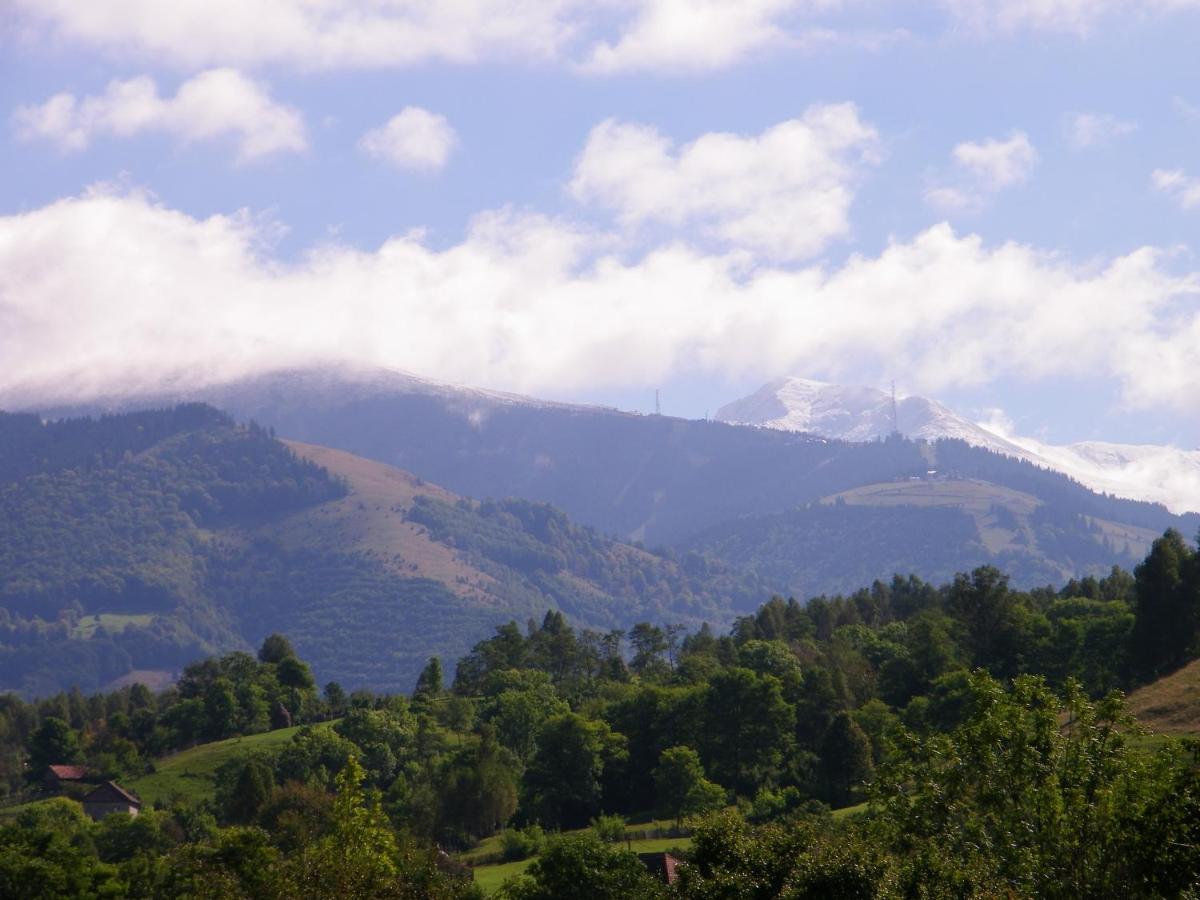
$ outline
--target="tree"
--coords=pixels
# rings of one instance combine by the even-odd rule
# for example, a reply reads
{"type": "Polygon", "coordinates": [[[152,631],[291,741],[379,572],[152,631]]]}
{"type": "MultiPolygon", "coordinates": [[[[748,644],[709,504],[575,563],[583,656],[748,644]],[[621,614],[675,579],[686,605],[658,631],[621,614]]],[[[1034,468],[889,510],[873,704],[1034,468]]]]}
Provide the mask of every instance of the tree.
{"type": "Polygon", "coordinates": [[[706,780],[698,753],[690,747],[676,746],[663,751],[659,764],[654,771],[654,775],[657,797],[657,807],[662,815],[675,819],[678,826],[685,817],[720,808],[725,802],[725,793],[721,787],[706,780]]]}
{"type": "Polygon", "coordinates": [[[832,806],[845,806],[851,803],[854,789],[870,779],[873,772],[872,748],[870,739],[848,712],[842,711],[835,716],[822,740],[820,750],[820,773],[824,791],[832,806]]]}
{"type": "Polygon", "coordinates": [[[273,633],[264,639],[258,654],[259,661],[264,663],[277,664],[287,658],[296,656],[295,651],[290,642],[284,635],[273,633]]]}
{"type": "Polygon", "coordinates": [[[667,634],[660,627],[643,622],[634,625],[628,635],[634,654],[629,668],[643,678],[655,678],[664,676],[669,670],[668,665],[664,659],[670,648],[667,634]]]}
{"type": "Polygon", "coordinates": [[[335,681],[331,681],[324,687],[324,696],[329,708],[330,716],[339,717],[345,713],[348,702],[348,697],[345,691],[339,683],[335,681]]]}
{"type": "Polygon", "coordinates": [[[441,796],[441,821],[443,829],[454,833],[478,838],[492,834],[509,820],[517,808],[518,790],[518,765],[513,755],[497,743],[493,729],[485,728],[477,745],[462,751],[447,765],[439,792],[441,796]]]}
{"type": "Polygon", "coordinates": [[[1136,673],[1147,681],[1177,667],[1185,661],[1194,647],[1200,622],[1200,578],[1197,574],[1198,563],[1194,554],[1177,531],[1170,529],[1154,542],[1146,559],[1134,570],[1135,619],[1132,640],[1131,654],[1136,673]]]}
{"type": "Polygon", "coordinates": [[[962,896],[1002,894],[1051,898],[1176,896],[1200,874],[1200,779],[1172,745],[1152,755],[1132,746],[1126,737],[1137,729],[1116,694],[1092,704],[1075,681],[1068,681],[1060,698],[1039,677],[1017,677],[1009,691],[982,671],[969,677],[972,698],[963,721],[948,734],[918,737],[901,731],[899,749],[881,769],[872,787],[874,839],[906,860],[906,896],[921,896],[953,874],[962,896]]]}
{"type": "Polygon", "coordinates": [[[526,772],[525,787],[530,796],[530,806],[538,812],[544,824],[567,828],[583,826],[599,810],[601,795],[601,777],[605,767],[627,755],[625,737],[610,730],[605,722],[589,719],[574,713],[567,713],[549,718],[538,735],[537,748],[526,772]]]}
{"type": "Polygon", "coordinates": [[[665,892],[660,883],[651,876],[635,855],[621,848],[604,843],[592,834],[555,839],[527,871],[528,877],[505,886],[501,896],[508,900],[559,900],[570,897],[585,897],[589,900],[650,900],[664,896],[665,892]]]}
{"type": "Polygon", "coordinates": [[[277,667],[276,673],[280,685],[293,691],[308,692],[315,689],[315,681],[307,664],[292,656],[282,659],[277,667]]]}
{"type": "Polygon", "coordinates": [[[206,720],[206,736],[213,741],[229,736],[234,732],[237,723],[238,703],[231,683],[227,678],[219,677],[209,684],[203,696],[206,720]]]}
{"type": "Polygon", "coordinates": [[[274,784],[274,773],[270,760],[260,755],[231,759],[222,765],[215,774],[215,804],[219,814],[225,821],[237,824],[249,824],[253,822],[259,810],[268,800],[274,784]]]}
{"type": "Polygon", "coordinates": [[[527,763],[535,750],[538,733],[547,719],[570,711],[568,704],[558,696],[548,676],[544,672],[509,672],[494,679],[494,687],[504,687],[485,700],[479,717],[494,726],[500,743],[514,752],[522,763],[527,763]]]}
{"type": "Polygon", "coordinates": [[[414,705],[427,710],[430,701],[441,697],[444,692],[444,683],[442,665],[438,656],[429,657],[428,663],[421,672],[416,683],[412,698],[414,705]]]}
{"type": "Polygon", "coordinates": [[[43,778],[49,765],[77,763],[80,759],[81,754],[78,735],[65,720],[53,716],[45,719],[34,733],[30,741],[30,749],[29,774],[32,779],[39,780],[43,778]]]}
{"type": "Polygon", "coordinates": [[[986,667],[996,675],[1003,677],[1017,674],[1022,642],[1022,630],[1017,598],[1008,588],[1008,577],[991,565],[975,569],[970,575],[957,575],[947,594],[947,607],[950,613],[964,625],[966,632],[966,644],[974,665],[986,667]]]}
{"type": "Polygon", "coordinates": [[[721,671],[711,679],[705,695],[700,749],[707,768],[717,782],[742,794],[751,796],[759,785],[776,774],[791,746],[795,721],[792,709],[783,698],[780,682],[772,676],[760,676],[747,669],[734,668],[721,671]]]}

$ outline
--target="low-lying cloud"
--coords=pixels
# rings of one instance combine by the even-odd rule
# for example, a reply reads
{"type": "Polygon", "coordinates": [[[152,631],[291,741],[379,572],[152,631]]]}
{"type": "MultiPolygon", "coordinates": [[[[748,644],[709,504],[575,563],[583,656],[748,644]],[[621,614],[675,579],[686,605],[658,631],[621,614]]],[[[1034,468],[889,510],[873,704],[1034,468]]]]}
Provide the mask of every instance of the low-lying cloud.
{"type": "Polygon", "coordinates": [[[261,223],[245,213],[197,219],[141,195],[99,190],[0,221],[0,402],[42,402],[159,386],[166,378],[201,383],[282,366],[337,360],[402,368],[435,378],[530,392],[641,385],[692,372],[771,377],[782,371],[820,371],[831,377],[874,379],[902,369],[914,391],[978,385],[1005,374],[1032,380],[1062,376],[1110,377],[1134,405],[1195,410],[1200,392],[1200,276],[1171,274],[1159,252],[1149,247],[1085,266],[1014,242],[992,247],[942,224],[830,270],[816,266],[746,268],[743,254],[707,254],[683,243],[667,243],[629,260],[612,254],[609,237],[568,222],[502,211],[478,215],[460,244],[435,250],[411,235],[394,237],[372,252],[336,244],[314,247],[297,263],[262,256],[261,223]]]}

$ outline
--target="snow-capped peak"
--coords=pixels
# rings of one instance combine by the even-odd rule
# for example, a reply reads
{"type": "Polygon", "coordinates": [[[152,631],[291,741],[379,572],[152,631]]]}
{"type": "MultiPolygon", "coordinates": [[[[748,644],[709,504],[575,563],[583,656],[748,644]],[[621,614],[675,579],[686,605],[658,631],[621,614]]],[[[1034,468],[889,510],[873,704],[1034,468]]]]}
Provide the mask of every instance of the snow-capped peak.
{"type": "Polygon", "coordinates": [[[934,400],[914,396],[896,397],[894,412],[891,394],[872,387],[838,385],[797,377],[787,377],[770,382],[751,395],[721,407],[715,416],[720,421],[803,432],[854,442],[875,440],[897,431],[910,438],[932,441],[949,437],[1065,473],[1094,490],[1129,498],[1162,503],[1176,513],[1200,511],[1200,451],[1187,451],[1168,446],[1119,444],[1093,441],[1064,445],[1052,445],[975,423],[934,400]]]}
{"type": "Polygon", "coordinates": [[[914,396],[897,397],[894,411],[891,395],[874,387],[838,385],[797,377],[787,377],[769,383],[747,397],[724,406],[717,411],[716,419],[733,424],[747,424],[809,433],[852,442],[863,442],[885,437],[895,431],[911,438],[933,441],[942,438],[955,438],[999,452],[1023,457],[1027,455],[1021,447],[955,413],[936,401],[914,396]]]}

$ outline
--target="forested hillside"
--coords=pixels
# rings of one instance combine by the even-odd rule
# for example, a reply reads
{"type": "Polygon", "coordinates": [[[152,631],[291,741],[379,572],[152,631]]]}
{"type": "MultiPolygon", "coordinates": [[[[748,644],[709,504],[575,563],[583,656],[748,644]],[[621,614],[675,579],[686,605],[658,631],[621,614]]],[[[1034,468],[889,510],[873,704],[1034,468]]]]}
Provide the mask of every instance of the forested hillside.
{"type": "MultiPolygon", "coordinates": [[[[848,443],[772,430],[560,404],[436,384],[397,373],[335,369],[275,373],[192,392],[242,418],[270,424],[287,437],[333,447],[399,467],[459,493],[478,498],[516,497],[553,504],[577,522],[623,539],[676,548],[712,546],[711,535],[729,536],[742,551],[760,573],[784,576],[766,585],[770,591],[804,596],[852,589],[860,578],[888,577],[895,572],[943,576],[986,562],[1003,567],[1019,585],[1028,586],[1105,573],[1112,564],[1133,565],[1155,536],[1171,526],[1189,534],[1200,528],[1200,516],[1176,517],[1160,506],[1098,495],[1060,474],[954,440],[926,444],[897,438],[870,443],[848,443]],[[920,512],[926,502],[913,498],[880,515],[856,514],[873,537],[869,550],[846,541],[814,541],[800,532],[795,547],[766,517],[782,517],[794,523],[803,508],[861,488],[927,478],[932,470],[938,478],[989,485],[996,516],[972,514],[972,520],[920,512]],[[926,527],[933,517],[946,541],[930,561],[906,533],[926,527]],[[752,531],[774,528],[769,548],[752,549],[738,532],[746,519],[752,531]],[[1008,531],[1010,539],[998,542],[992,526],[1008,531]]],[[[128,409],[149,401],[119,397],[110,405],[128,409]]],[[[942,507],[964,510],[967,502],[949,500],[942,507]]]]}
{"type": "Polygon", "coordinates": [[[25,804],[0,839],[0,883],[27,883],[35,864],[49,892],[30,896],[473,897],[495,863],[510,861],[499,895],[510,900],[549,900],[563,896],[695,900],[714,897],[1179,897],[1200,875],[1200,772],[1186,746],[1166,738],[1146,743],[1118,693],[1176,669],[1200,653],[1200,556],[1178,533],[1168,532],[1135,570],[1028,592],[1013,590],[1002,572],[985,566],[940,585],[901,578],[805,605],[774,598],[721,634],[705,628],[686,634],[645,622],[603,635],[574,627],[557,611],[531,627],[503,624],[459,661],[449,685],[439,658],[429,659],[406,698],[318,686],[286,637],[271,634],[254,657],[236,652],[188,665],[178,685],[156,696],[139,686],[104,695],[60,694],[29,705],[11,697],[0,709],[0,783],[14,799],[30,800],[48,764],[85,764],[94,778],[118,778],[155,801],[135,819],[115,815],[90,825],[67,796],[25,804]],[[676,856],[674,884],[658,881],[626,847],[653,815],[676,856]],[[189,778],[166,752],[224,738],[179,755],[195,767],[189,778]],[[461,853],[474,872],[436,853],[435,846],[461,853]]]}
{"type": "Polygon", "coordinates": [[[91,690],[134,669],[170,673],[198,655],[253,645],[269,632],[286,628],[322,676],[357,686],[396,689],[408,686],[430,652],[456,656],[498,622],[563,609],[594,627],[624,627],[641,617],[689,624],[725,622],[763,597],[761,586],[723,566],[691,557],[682,564],[603,537],[542,504],[514,500],[480,505],[385,466],[315,447],[287,447],[257,425],[243,426],[209,407],[194,405],[159,411],[45,423],[31,415],[0,416],[0,686],[38,694],[75,684],[91,690]]]}

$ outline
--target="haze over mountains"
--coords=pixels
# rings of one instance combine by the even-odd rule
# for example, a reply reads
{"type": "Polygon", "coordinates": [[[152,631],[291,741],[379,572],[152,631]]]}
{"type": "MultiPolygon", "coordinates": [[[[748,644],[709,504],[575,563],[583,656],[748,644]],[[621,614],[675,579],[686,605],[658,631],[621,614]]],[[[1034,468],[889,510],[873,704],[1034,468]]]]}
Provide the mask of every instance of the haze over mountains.
{"type": "Polygon", "coordinates": [[[890,435],[890,398],[875,391],[795,381],[722,410],[721,416],[807,428],[830,435],[624,412],[454,386],[393,371],[322,367],[271,373],[199,389],[111,397],[100,404],[43,411],[44,418],[170,407],[183,400],[204,401],[226,412],[152,413],[43,425],[33,416],[8,417],[7,483],[0,486],[9,513],[0,546],[13,564],[0,581],[0,600],[13,616],[8,649],[0,654],[4,680],[34,690],[56,684],[55,668],[87,669],[99,682],[134,668],[169,668],[189,653],[249,644],[271,629],[287,629],[321,672],[346,683],[405,688],[430,653],[454,656],[497,623],[559,609],[592,628],[627,627],[637,620],[723,625],[771,596],[843,595],[898,574],[942,582],[980,565],[997,565],[1021,587],[1058,583],[1136,564],[1166,527],[1194,534],[1200,515],[1176,516],[1162,506],[1095,493],[935,403],[911,397],[899,403],[900,425],[923,440],[890,435]],[[92,560],[95,577],[71,568],[98,546],[112,551],[92,560]],[[233,422],[255,422],[287,441],[294,458],[267,431],[240,432],[233,422]],[[242,501],[258,495],[267,505],[259,514],[242,501]],[[59,444],[79,457],[55,461],[59,444]]]}
{"type": "Polygon", "coordinates": [[[897,430],[906,437],[931,441],[950,437],[1064,473],[1097,491],[1164,505],[1176,513],[1200,511],[1200,450],[1184,450],[1170,446],[1136,445],[1094,441],[1055,445],[1012,434],[1011,429],[974,422],[936,401],[916,396],[897,396],[894,423],[891,395],[873,387],[832,384],[798,377],[774,379],[749,396],[719,407],[717,420],[815,434],[847,441],[868,441],[882,438],[897,430]]]}
{"type": "MultiPolygon", "coordinates": [[[[855,440],[831,440],[812,434],[623,412],[610,408],[565,404],[451,385],[388,370],[327,366],[274,372],[189,391],[118,396],[96,405],[54,411],[53,415],[160,406],[183,400],[207,401],[243,421],[256,421],[291,439],[336,448],[406,470],[468,497],[519,497],[553,504],[577,521],[616,536],[653,545],[682,546],[711,529],[769,514],[822,516],[821,506],[852,490],[859,506],[868,495],[876,515],[883,504],[911,511],[930,505],[959,514],[973,508],[975,518],[962,534],[962,546],[975,548],[957,563],[959,570],[980,561],[1003,559],[1019,582],[1042,583],[1137,560],[1153,536],[1169,526],[1192,532],[1195,527],[1159,506],[1098,495],[1043,465],[1033,465],[1013,446],[928,401],[909,400],[901,413],[940,426],[925,433],[934,443],[864,440],[890,422],[890,406],[881,414],[878,392],[850,389],[821,407],[823,416],[809,422],[855,440]],[[1063,520],[1049,530],[1084,537],[1072,554],[1036,539],[1050,525],[1025,520],[1030,513],[1063,520]],[[945,483],[950,479],[988,485],[965,500],[945,483]],[[1105,537],[1093,533],[1098,521],[1112,523],[1105,537]],[[896,481],[909,481],[898,502],[896,481]],[[996,518],[991,506],[1015,513],[996,518]],[[888,487],[863,494],[872,485],[888,487]]],[[[857,587],[857,581],[798,578],[775,588],[800,594],[857,587]]],[[[932,577],[946,572],[916,557],[900,567],[932,577]]],[[[852,565],[846,578],[891,577],[881,560],[874,575],[852,565]]],[[[779,418],[780,401],[768,398],[759,418],[779,418]]],[[[824,551],[846,560],[856,554],[828,540],[824,551]]],[[[813,560],[796,558],[792,567],[798,577],[813,560]]],[[[772,553],[789,555],[784,544],[772,553]]]]}

